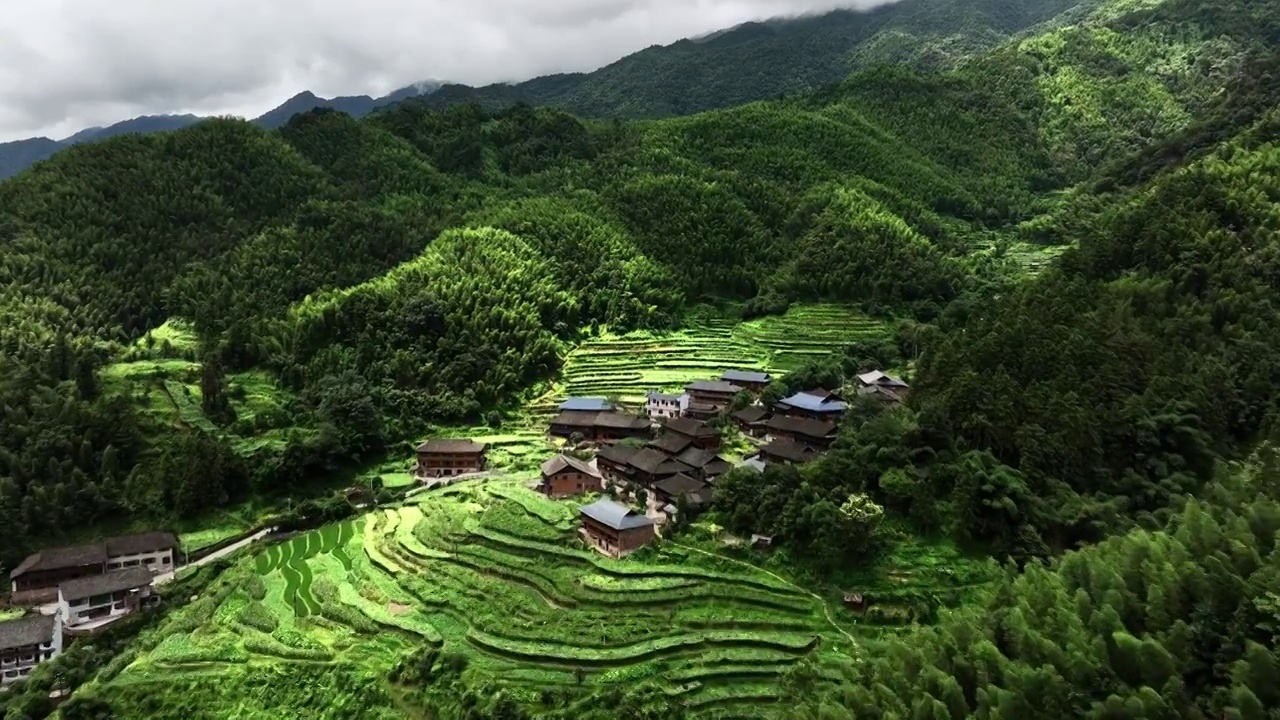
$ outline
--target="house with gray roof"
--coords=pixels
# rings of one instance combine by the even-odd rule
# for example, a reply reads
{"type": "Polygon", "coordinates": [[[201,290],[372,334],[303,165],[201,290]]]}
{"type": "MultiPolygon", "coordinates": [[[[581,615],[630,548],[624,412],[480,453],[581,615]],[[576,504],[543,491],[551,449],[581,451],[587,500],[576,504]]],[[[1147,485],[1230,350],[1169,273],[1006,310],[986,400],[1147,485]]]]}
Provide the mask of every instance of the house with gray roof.
{"type": "Polygon", "coordinates": [[[155,574],[172,571],[175,567],[178,542],[175,534],[167,532],[148,532],[111,537],[95,544],[43,549],[29,556],[9,574],[16,604],[24,604],[29,596],[34,604],[56,600],[56,589],[61,582],[77,578],[98,575],[114,570],[130,567],[145,567],[155,574]]]}
{"type": "Polygon", "coordinates": [[[153,576],[145,567],[132,567],[99,575],[68,580],[58,586],[58,614],[68,632],[85,629],[96,629],[151,604],[153,576]]]}
{"type": "Polygon", "coordinates": [[[650,543],[655,535],[655,525],[653,520],[627,506],[605,498],[580,508],[580,534],[589,545],[611,557],[620,558],[650,543]]]}
{"type": "Polygon", "coordinates": [[[36,666],[57,656],[62,652],[62,629],[60,616],[29,615],[21,618],[0,622],[0,688],[27,678],[36,666]]]}
{"type": "Polygon", "coordinates": [[[543,463],[541,467],[541,478],[538,490],[551,497],[566,497],[591,492],[599,492],[602,488],[602,479],[600,473],[590,463],[565,454],[559,454],[543,463]]]}
{"type": "Polygon", "coordinates": [[[767,372],[730,369],[723,373],[720,380],[745,389],[758,393],[766,387],[772,378],[767,372]]]}

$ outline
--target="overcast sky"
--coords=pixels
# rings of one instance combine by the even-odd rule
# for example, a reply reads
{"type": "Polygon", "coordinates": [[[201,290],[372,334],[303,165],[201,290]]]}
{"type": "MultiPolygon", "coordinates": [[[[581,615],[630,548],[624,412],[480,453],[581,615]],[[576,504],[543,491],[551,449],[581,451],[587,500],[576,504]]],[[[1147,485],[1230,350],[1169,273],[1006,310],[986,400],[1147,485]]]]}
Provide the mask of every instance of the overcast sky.
{"type": "Polygon", "coordinates": [[[882,0],[5,0],[0,15],[0,141],[40,135],[61,138],[89,126],[105,125],[142,114],[182,113],[257,116],[304,89],[326,97],[343,94],[381,94],[429,78],[474,84],[525,79],[550,72],[590,70],[654,43],[665,44],[753,19],[883,4],[882,0]]]}

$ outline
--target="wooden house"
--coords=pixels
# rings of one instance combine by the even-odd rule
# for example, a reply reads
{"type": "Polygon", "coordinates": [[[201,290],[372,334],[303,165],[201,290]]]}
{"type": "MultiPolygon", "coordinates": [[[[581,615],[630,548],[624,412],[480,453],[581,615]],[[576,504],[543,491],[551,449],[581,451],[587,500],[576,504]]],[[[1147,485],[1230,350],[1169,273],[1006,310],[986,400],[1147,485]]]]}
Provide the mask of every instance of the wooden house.
{"type": "Polygon", "coordinates": [[[616,558],[624,556],[650,543],[655,535],[654,522],[645,515],[634,511],[630,508],[608,499],[601,499],[580,509],[580,532],[585,540],[599,551],[616,558]]]}
{"type": "Polygon", "coordinates": [[[664,423],[663,428],[665,432],[677,434],[689,438],[694,446],[706,449],[716,450],[721,446],[721,436],[715,429],[700,421],[687,418],[673,418],[664,423]]]}
{"type": "Polygon", "coordinates": [[[733,383],[720,380],[704,380],[691,383],[685,387],[685,391],[692,403],[696,402],[723,407],[728,405],[738,393],[745,389],[741,386],[733,383]]]}
{"type": "Polygon", "coordinates": [[[694,471],[690,467],[653,448],[643,448],[629,459],[627,464],[630,471],[630,480],[641,486],[648,487],[658,480],[683,472],[687,473],[694,471]]]}
{"type": "Polygon", "coordinates": [[[432,438],[417,447],[417,465],[414,470],[414,475],[419,478],[429,478],[450,477],[467,473],[484,471],[487,446],[466,438],[458,439],[432,438]]]}
{"type": "Polygon", "coordinates": [[[597,454],[596,459],[597,469],[606,480],[616,483],[630,482],[633,471],[629,464],[630,459],[635,455],[640,452],[640,448],[617,444],[611,444],[601,448],[597,454]]]}
{"type": "Polygon", "coordinates": [[[827,449],[836,438],[838,426],[834,422],[789,416],[774,416],[764,423],[764,427],[769,437],[777,439],[786,439],[818,449],[827,449]]]}
{"type": "Polygon", "coordinates": [[[727,370],[722,375],[720,380],[756,393],[763,391],[772,378],[768,373],[756,371],[734,370],[727,370]]]}
{"type": "Polygon", "coordinates": [[[111,572],[101,575],[70,580],[58,585],[58,610],[63,626],[68,632],[95,629],[136,611],[149,603],[152,593],[153,576],[144,568],[136,567],[111,572]]]}
{"type": "Polygon", "coordinates": [[[595,442],[644,437],[651,431],[649,419],[625,415],[610,411],[598,412],[568,410],[561,412],[550,421],[550,435],[568,438],[576,433],[581,434],[584,439],[595,442]]]}
{"type": "Polygon", "coordinates": [[[905,402],[910,386],[899,378],[891,376],[877,370],[857,375],[858,395],[863,396],[868,396],[888,405],[898,405],[905,402]]]}
{"type": "Polygon", "coordinates": [[[820,388],[813,390],[800,392],[778,402],[775,406],[775,414],[833,422],[838,421],[847,409],[847,404],[835,393],[820,388]]]}
{"type": "Polygon", "coordinates": [[[766,435],[765,422],[769,419],[770,415],[766,409],[759,406],[751,406],[735,412],[732,416],[734,422],[743,434],[753,437],[762,437],[766,435]]]}
{"type": "Polygon", "coordinates": [[[657,501],[663,505],[669,505],[678,507],[682,496],[687,507],[696,510],[704,509],[710,505],[713,490],[711,486],[704,482],[688,475],[681,473],[662,480],[654,484],[653,489],[657,501]]]}
{"type": "Polygon", "coordinates": [[[728,472],[733,468],[732,464],[712,451],[694,447],[690,447],[675,457],[675,459],[693,469],[692,475],[703,481],[709,482],[715,478],[728,472]]]}
{"type": "Polygon", "coordinates": [[[760,448],[759,458],[767,464],[773,463],[782,464],[799,464],[811,461],[817,458],[821,454],[815,449],[788,439],[777,439],[760,448]]]}
{"type": "Polygon", "coordinates": [[[538,490],[550,497],[565,497],[602,490],[602,478],[599,472],[588,463],[568,455],[560,454],[543,463],[541,467],[541,479],[538,490]]]}
{"type": "Polygon", "coordinates": [[[10,574],[15,604],[36,604],[52,602],[56,599],[56,589],[62,581],[98,575],[114,570],[135,567],[144,567],[154,574],[171,571],[175,567],[178,542],[176,536],[167,532],[149,532],[111,537],[90,545],[43,549],[27,557],[10,574]]]}
{"type": "Polygon", "coordinates": [[[694,439],[690,437],[676,432],[668,431],[664,431],[658,437],[647,444],[647,447],[653,448],[672,456],[676,455],[693,446],[694,439]]]}

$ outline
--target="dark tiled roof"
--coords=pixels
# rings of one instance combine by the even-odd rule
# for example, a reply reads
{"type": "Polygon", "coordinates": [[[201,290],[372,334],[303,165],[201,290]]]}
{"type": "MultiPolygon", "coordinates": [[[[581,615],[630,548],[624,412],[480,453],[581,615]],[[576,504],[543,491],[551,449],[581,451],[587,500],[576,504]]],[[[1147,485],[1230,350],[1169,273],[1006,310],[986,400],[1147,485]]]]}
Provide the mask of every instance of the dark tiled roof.
{"type": "Polygon", "coordinates": [[[733,413],[734,418],[746,423],[754,423],[762,421],[769,417],[769,413],[766,409],[756,406],[751,406],[733,413]]]}
{"type": "Polygon", "coordinates": [[[862,396],[874,396],[879,399],[891,402],[902,402],[901,389],[883,385],[871,385],[858,388],[858,393],[862,396]]]}
{"type": "Polygon", "coordinates": [[[807,438],[820,439],[825,439],[833,435],[838,427],[835,423],[805,418],[799,418],[780,416],[776,416],[766,422],[765,427],[770,430],[799,435],[807,438]]]}
{"type": "Polygon", "coordinates": [[[157,552],[172,549],[178,546],[177,538],[171,533],[163,532],[151,532],[110,538],[105,541],[107,554],[111,557],[157,552]]]}
{"type": "Polygon", "coordinates": [[[68,600],[78,599],[146,586],[152,584],[153,574],[145,567],[134,567],[110,572],[105,574],[66,581],[59,585],[60,596],[68,600]]]}
{"type": "Polygon", "coordinates": [[[476,442],[468,438],[451,439],[443,438],[432,438],[418,446],[417,451],[427,453],[437,453],[460,454],[464,453],[473,454],[483,453],[486,448],[485,444],[476,442]]]}
{"type": "Polygon", "coordinates": [[[692,472],[695,469],[675,459],[665,461],[658,466],[652,474],[659,477],[672,474],[692,472]]]}
{"type": "Polygon", "coordinates": [[[0,623],[0,650],[10,650],[52,641],[55,628],[55,620],[53,616],[33,615],[0,623]]]}
{"type": "Polygon", "coordinates": [[[610,412],[600,412],[595,421],[595,426],[619,429],[629,429],[638,430],[647,429],[650,425],[650,421],[645,418],[631,416],[610,412]]]}
{"type": "Polygon", "coordinates": [[[653,488],[668,497],[674,498],[680,495],[703,489],[706,485],[702,482],[686,474],[680,473],[653,483],[653,488]]]}
{"type": "Polygon", "coordinates": [[[673,455],[681,453],[692,444],[693,438],[673,432],[665,432],[656,439],[647,444],[649,447],[657,449],[669,454],[673,455]]]}
{"type": "Polygon", "coordinates": [[[731,462],[718,458],[713,460],[701,468],[704,475],[711,478],[727,473],[734,468],[731,462]]]}
{"type": "Polygon", "coordinates": [[[10,575],[11,579],[15,579],[29,572],[45,571],[81,567],[106,563],[107,553],[105,542],[90,545],[44,549],[27,557],[10,575]]]}
{"type": "Polygon", "coordinates": [[[581,428],[603,427],[625,429],[644,429],[648,427],[650,422],[646,419],[609,412],[563,411],[550,421],[551,426],[558,425],[581,428]]]}
{"type": "Polygon", "coordinates": [[[598,473],[587,463],[571,456],[560,454],[549,459],[542,464],[541,469],[542,475],[547,476],[554,475],[567,469],[569,469],[589,475],[598,477],[598,473]]]}
{"type": "Polygon", "coordinates": [[[734,382],[757,383],[768,383],[772,377],[767,373],[755,371],[733,370],[727,370],[721,375],[721,380],[732,383],[734,382]]]}
{"type": "Polygon", "coordinates": [[[706,437],[713,436],[717,434],[715,430],[704,423],[704,422],[687,418],[671,418],[666,421],[664,425],[665,429],[693,438],[706,437]]]}
{"type": "Polygon", "coordinates": [[[596,412],[612,410],[614,406],[606,398],[600,397],[578,397],[576,398],[568,398],[559,405],[558,409],[562,411],[587,411],[596,412]]]}
{"type": "Polygon", "coordinates": [[[763,453],[795,462],[802,462],[810,460],[817,455],[817,451],[810,447],[800,444],[788,439],[777,439],[762,447],[763,453]]]}
{"type": "Polygon", "coordinates": [[[676,459],[694,468],[701,468],[716,457],[715,453],[701,448],[691,447],[678,455],[676,459]]]}
{"type": "Polygon", "coordinates": [[[656,390],[647,392],[647,398],[656,400],[671,401],[679,401],[683,396],[682,394],[674,393],[663,393],[656,390]]]}
{"type": "Polygon", "coordinates": [[[663,452],[650,448],[644,448],[632,456],[628,461],[628,465],[647,473],[651,474],[655,473],[662,464],[669,460],[669,456],[663,452]]]}
{"type": "Polygon", "coordinates": [[[626,530],[653,525],[653,521],[646,516],[636,513],[626,506],[620,504],[608,499],[603,498],[579,509],[580,514],[616,530],[626,530]]]}
{"type": "Polygon", "coordinates": [[[640,452],[640,448],[618,444],[613,444],[601,448],[597,454],[597,457],[619,464],[624,464],[628,463],[630,459],[640,452]]]}
{"type": "Polygon", "coordinates": [[[742,391],[742,387],[729,382],[718,380],[701,380],[686,385],[686,391],[698,391],[712,393],[735,394],[742,391]]]}

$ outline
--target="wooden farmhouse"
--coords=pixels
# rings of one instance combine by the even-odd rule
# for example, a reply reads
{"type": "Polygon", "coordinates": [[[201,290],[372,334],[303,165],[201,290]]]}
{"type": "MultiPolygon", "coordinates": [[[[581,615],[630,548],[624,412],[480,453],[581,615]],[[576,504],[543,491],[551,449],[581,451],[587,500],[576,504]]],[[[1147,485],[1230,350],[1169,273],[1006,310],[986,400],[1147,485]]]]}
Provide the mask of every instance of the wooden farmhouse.
{"type": "Polygon", "coordinates": [[[178,542],[175,535],[165,532],[149,532],[114,537],[89,545],[43,549],[27,557],[10,574],[13,596],[10,601],[18,605],[50,603],[56,600],[56,589],[61,582],[74,579],[100,575],[113,570],[138,567],[144,568],[153,574],[171,571],[175,567],[178,542]]]}
{"type": "Polygon", "coordinates": [[[669,505],[673,509],[679,506],[681,497],[689,509],[696,511],[704,509],[710,505],[713,490],[711,486],[704,482],[688,475],[682,473],[662,480],[654,484],[653,489],[657,501],[664,506],[664,511],[669,515],[673,513],[665,507],[669,505]]]}
{"type": "Polygon", "coordinates": [[[732,383],[719,380],[704,380],[691,383],[685,387],[685,392],[689,398],[688,404],[683,413],[688,417],[699,420],[710,419],[730,404],[735,396],[745,388],[732,383]]]}
{"type": "Polygon", "coordinates": [[[722,439],[719,433],[713,428],[700,421],[687,418],[674,418],[666,421],[663,425],[664,432],[680,435],[690,439],[692,445],[701,448],[714,450],[720,448],[722,439]]]}
{"type": "Polygon", "coordinates": [[[775,406],[775,414],[795,417],[834,422],[838,421],[847,409],[847,404],[835,393],[819,388],[814,390],[800,392],[778,402],[775,406]]]}
{"type": "Polygon", "coordinates": [[[809,446],[800,444],[788,439],[776,439],[761,448],[758,457],[766,464],[802,464],[816,459],[820,454],[817,450],[809,446]]]}
{"type": "Polygon", "coordinates": [[[857,375],[858,392],[859,396],[868,396],[888,405],[900,405],[905,401],[910,389],[909,385],[897,377],[891,376],[879,371],[873,371],[857,375]]]}
{"type": "Polygon", "coordinates": [[[601,448],[596,457],[597,469],[605,480],[618,484],[631,481],[631,475],[633,470],[629,464],[630,459],[640,452],[641,448],[618,444],[612,444],[601,448]]]}
{"type": "Polygon", "coordinates": [[[734,465],[712,451],[695,447],[691,447],[674,457],[675,460],[688,466],[694,471],[689,474],[703,481],[710,482],[715,478],[728,472],[732,469],[734,465]]]}
{"type": "Polygon", "coordinates": [[[602,479],[600,473],[588,463],[564,454],[559,454],[543,463],[541,467],[541,481],[538,487],[539,491],[551,497],[565,497],[602,490],[602,479]]]}
{"type": "Polygon", "coordinates": [[[764,437],[767,433],[764,422],[769,419],[770,415],[766,409],[758,406],[751,406],[733,413],[732,417],[735,424],[743,434],[753,437],[764,437]]]}
{"type": "Polygon", "coordinates": [[[63,640],[60,616],[30,615],[21,618],[0,622],[0,688],[27,678],[36,666],[57,656],[62,652],[63,640]]]}
{"type": "Polygon", "coordinates": [[[561,412],[550,421],[550,435],[568,438],[576,433],[581,434],[583,438],[594,442],[646,437],[650,431],[649,419],[620,414],[610,411],[597,412],[568,410],[561,412]]]}
{"type": "Polygon", "coordinates": [[[786,439],[821,450],[828,449],[836,437],[838,426],[833,422],[788,416],[774,416],[763,424],[769,438],[786,439]]]}
{"type": "Polygon", "coordinates": [[[676,455],[695,445],[692,437],[669,431],[664,431],[655,439],[649,442],[646,446],[665,453],[669,455],[676,455]]]}
{"type": "Polygon", "coordinates": [[[458,439],[432,438],[417,447],[417,465],[414,470],[414,475],[419,478],[429,478],[450,477],[463,474],[483,471],[486,466],[486,445],[466,438],[458,439]]]}
{"type": "Polygon", "coordinates": [[[723,373],[720,380],[756,393],[763,391],[772,378],[768,373],[755,371],[729,370],[723,373]]]}
{"type": "Polygon", "coordinates": [[[649,487],[658,480],[683,472],[693,472],[692,468],[672,458],[666,454],[651,448],[643,448],[629,458],[627,465],[630,472],[630,481],[641,486],[649,487]]]}
{"type": "Polygon", "coordinates": [[[620,558],[650,543],[655,535],[655,527],[652,519],[612,500],[602,499],[580,508],[580,532],[586,542],[600,551],[615,558],[620,558]]]}

